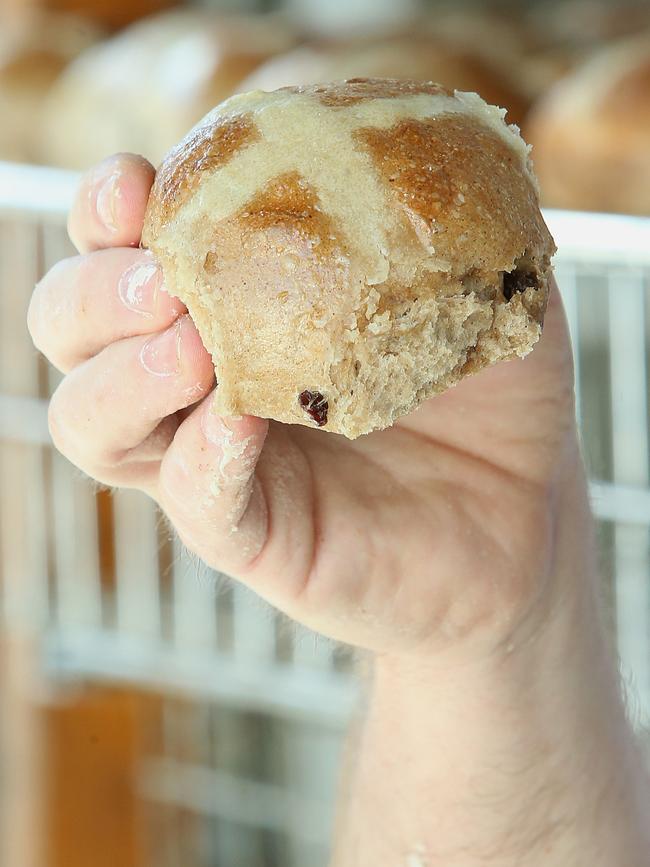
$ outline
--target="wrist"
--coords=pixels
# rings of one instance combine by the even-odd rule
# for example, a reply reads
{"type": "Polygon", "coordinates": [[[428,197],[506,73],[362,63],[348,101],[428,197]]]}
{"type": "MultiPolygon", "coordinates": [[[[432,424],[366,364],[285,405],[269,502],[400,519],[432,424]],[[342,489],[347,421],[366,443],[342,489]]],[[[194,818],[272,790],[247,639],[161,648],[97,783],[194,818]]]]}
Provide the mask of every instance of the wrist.
{"type": "Polygon", "coordinates": [[[614,652],[601,620],[592,523],[580,461],[575,457],[559,469],[548,507],[552,519],[547,562],[533,565],[539,579],[529,605],[509,609],[517,615],[491,618],[497,627],[473,641],[442,642],[425,652],[376,654],[373,658],[366,714],[356,752],[356,766],[335,864],[339,867],[404,863],[448,867],[520,867],[561,867],[577,863],[603,867],[638,867],[648,857],[648,778],[624,712],[614,652]]]}
{"type": "Polygon", "coordinates": [[[568,741],[583,737],[579,728],[585,725],[595,735],[590,719],[603,721],[613,715],[618,723],[623,715],[615,652],[603,626],[594,556],[593,525],[579,466],[573,476],[568,476],[556,500],[557,521],[551,567],[541,583],[539,594],[520,619],[479,647],[451,646],[442,653],[413,655],[377,654],[373,663],[372,707],[387,720],[393,707],[410,708],[414,719],[439,719],[442,728],[457,720],[457,734],[472,739],[474,728],[480,728],[481,738],[475,741],[478,750],[492,727],[496,736],[509,743],[519,727],[529,740],[536,737],[545,743],[559,728],[568,741]]]}
{"type": "MultiPolygon", "coordinates": [[[[376,657],[380,667],[403,667],[450,671],[487,665],[495,669],[511,656],[540,653],[546,662],[554,647],[559,655],[565,654],[565,646],[587,638],[587,632],[595,632],[602,638],[599,619],[598,586],[594,524],[589,503],[583,466],[574,437],[569,437],[565,452],[545,490],[531,491],[530,496],[543,505],[538,508],[539,524],[545,528],[539,535],[546,541],[542,546],[537,538],[527,551],[522,545],[514,546],[511,558],[504,557],[503,580],[493,576],[488,564],[484,581],[493,595],[489,611],[479,613],[475,625],[454,635],[452,626],[442,622],[442,637],[433,636],[406,653],[380,652],[376,657]]],[[[465,575],[457,578],[459,596],[464,595],[465,575]]],[[[472,573],[470,584],[477,584],[476,576],[472,573]]]]}
{"type": "Polygon", "coordinates": [[[613,716],[618,724],[624,716],[614,652],[602,626],[594,594],[585,593],[581,598],[574,597],[551,614],[520,640],[500,645],[490,654],[478,657],[453,652],[428,658],[387,654],[375,656],[370,697],[370,711],[385,722],[397,716],[401,731],[412,722],[416,733],[424,719],[443,730],[454,730],[455,739],[466,738],[470,749],[480,750],[486,747],[486,738],[502,739],[505,747],[526,738],[525,753],[531,748],[533,739],[543,742],[560,735],[570,744],[576,738],[584,742],[585,726],[595,737],[598,724],[613,716]]]}
{"type": "Polygon", "coordinates": [[[367,781],[392,780],[389,800],[379,787],[372,795],[379,813],[393,803],[427,804],[426,810],[402,811],[391,845],[401,853],[408,842],[422,844],[426,865],[522,864],[539,865],[574,863],[576,850],[584,853],[583,863],[632,867],[646,843],[647,779],[624,711],[614,653],[601,622],[588,511],[579,510],[580,489],[564,491],[564,522],[557,536],[557,566],[536,611],[514,631],[508,642],[499,642],[489,654],[468,653],[466,649],[425,656],[386,654],[375,656],[366,718],[359,757],[358,780],[367,781]]]}
{"type": "MultiPolygon", "coordinates": [[[[624,714],[615,667],[593,610],[586,604],[582,609],[555,617],[525,645],[485,660],[457,664],[390,657],[377,657],[357,762],[357,786],[351,798],[364,806],[350,816],[351,838],[355,827],[369,824],[366,812],[377,819],[392,816],[385,849],[403,858],[412,854],[412,863],[465,867],[484,865],[544,867],[586,862],[597,867],[637,867],[648,847],[648,782],[638,750],[624,714]]],[[[373,840],[358,841],[357,863],[384,863],[375,853],[373,840]]]]}

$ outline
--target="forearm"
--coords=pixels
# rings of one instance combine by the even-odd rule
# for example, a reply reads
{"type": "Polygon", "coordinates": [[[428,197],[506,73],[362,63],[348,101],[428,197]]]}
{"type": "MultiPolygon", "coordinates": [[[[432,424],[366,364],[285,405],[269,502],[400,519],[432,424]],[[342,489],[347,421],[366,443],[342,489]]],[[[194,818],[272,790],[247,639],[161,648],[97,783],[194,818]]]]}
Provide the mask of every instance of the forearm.
{"type": "MultiPolygon", "coordinates": [[[[477,867],[483,865],[542,867],[640,867],[650,863],[650,791],[640,755],[624,713],[615,667],[599,622],[592,577],[572,581],[570,592],[562,594],[562,604],[521,645],[507,646],[480,663],[383,657],[376,661],[365,720],[334,861],[335,867],[439,867],[477,867]]],[[[565,551],[562,561],[580,569],[591,568],[580,556],[568,557],[565,551]]],[[[575,546],[581,540],[566,530],[567,543],[575,546]]]]}

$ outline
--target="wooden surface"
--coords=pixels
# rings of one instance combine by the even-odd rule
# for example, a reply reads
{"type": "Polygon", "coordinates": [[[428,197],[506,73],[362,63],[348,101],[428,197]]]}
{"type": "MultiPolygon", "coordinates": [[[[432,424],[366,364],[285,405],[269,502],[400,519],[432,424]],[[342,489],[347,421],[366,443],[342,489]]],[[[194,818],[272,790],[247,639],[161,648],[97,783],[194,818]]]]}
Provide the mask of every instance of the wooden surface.
{"type": "Polygon", "coordinates": [[[39,784],[42,759],[40,721],[33,711],[32,698],[35,691],[34,673],[35,665],[33,640],[5,635],[0,642],[0,778],[2,785],[0,789],[0,864],[4,867],[43,867],[44,842],[38,832],[42,819],[43,793],[39,784]]]}
{"type": "MultiPolygon", "coordinates": [[[[40,822],[38,775],[40,742],[38,726],[31,709],[31,697],[38,684],[38,633],[44,621],[47,607],[48,575],[47,519],[44,499],[40,494],[44,488],[44,455],[42,446],[31,443],[27,431],[18,433],[20,439],[0,439],[0,622],[2,638],[0,645],[0,742],[2,812],[0,816],[0,862],[3,867],[38,867],[42,864],[34,831],[40,822]]],[[[26,334],[26,313],[32,288],[40,272],[40,238],[33,228],[8,221],[0,221],[0,265],[5,279],[0,287],[0,394],[15,397],[38,398],[41,381],[38,356],[26,334]]]]}
{"type": "Polygon", "coordinates": [[[44,867],[142,867],[149,862],[145,850],[144,816],[137,794],[137,775],[147,728],[147,719],[154,706],[154,699],[129,690],[104,688],[87,688],[42,708],[40,729],[42,733],[43,837],[46,849],[44,867]]]}

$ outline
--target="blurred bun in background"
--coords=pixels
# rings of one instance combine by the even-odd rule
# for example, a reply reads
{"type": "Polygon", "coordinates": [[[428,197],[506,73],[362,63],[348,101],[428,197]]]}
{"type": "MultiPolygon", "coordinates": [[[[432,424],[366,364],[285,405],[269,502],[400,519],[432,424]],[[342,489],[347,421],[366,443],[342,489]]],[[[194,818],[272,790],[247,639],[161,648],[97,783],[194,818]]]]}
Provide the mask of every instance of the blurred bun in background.
{"type": "Polygon", "coordinates": [[[550,3],[530,4],[527,15],[531,28],[546,34],[547,43],[559,46],[571,47],[575,50],[589,51],[600,44],[604,44],[613,40],[632,35],[650,27],[650,4],[645,0],[583,0],[556,0],[550,3]]]}
{"type": "Polygon", "coordinates": [[[41,113],[44,99],[54,82],[69,62],[98,39],[101,34],[100,29],[84,19],[75,16],[52,13],[34,13],[28,17],[3,23],[0,33],[0,159],[24,162],[33,160],[37,155],[34,146],[34,124],[41,113]]]}
{"type": "Polygon", "coordinates": [[[155,14],[168,8],[177,5],[178,0],[41,0],[43,6],[52,11],[86,15],[92,15],[92,20],[109,29],[117,29],[128,25],[146,16],[155,14]]]}
{"type": "Polygon", "coordinates": [[[426,34],[405,34],[382,38],[324,42],[300,47],[287,54],[270,60],[252,73],[242,84],[241,90],[274,90],[280,87],[306,85],[356,78],[391,78],[403,80],[433,81],[453,89],[478,92],[487,102],[507,109],[509,122],[521,123],[526,110],[526,100],[489,59],[462,47],[426,34]]]}
{"type": "Polygon", "coordinates": [[[570,75],[554,86],[535,108],[526,127],[527,138],[533,145],[533,157],[545,204],[554,207],[650,215],[650,32],[621,41],[599,51],[570,75]]]}
{"type": "Polygon", "coordinates": [[[376,37],[392,33],[404,27],[408,27],[422,7],[422,0],[282,0],[281,5],[307,39],[335,39],[370,36],[376,37]]]}
{"type": "Polygon", "coordinates": [[[463,5],[453,4],[440,7],[434,6],[422,21],[422,26],[433,35],[474,55],[482,58],[498,70],[506,82],[529,101],[533,100],[570,69],[574,62],[573,51],[549,42],[546,30],[527,16],[521,7],[517,12],[511,8],[507,10],[493,6],[463,5]]]}
{"type": "Polygon", "coordinates": [[[45,103],[38,136],[41,161],[70,168],[83,168],[114,152],[131,151],[142,154],[155,163],[212,107],[239,89],[240,81],[263,61],[295,44],[296,36],[282,19],[268,16],[227,16],[196,8],[165,13],[145,19],[112,38],[91,48],[70,65],[52,88],[45,103]]]}

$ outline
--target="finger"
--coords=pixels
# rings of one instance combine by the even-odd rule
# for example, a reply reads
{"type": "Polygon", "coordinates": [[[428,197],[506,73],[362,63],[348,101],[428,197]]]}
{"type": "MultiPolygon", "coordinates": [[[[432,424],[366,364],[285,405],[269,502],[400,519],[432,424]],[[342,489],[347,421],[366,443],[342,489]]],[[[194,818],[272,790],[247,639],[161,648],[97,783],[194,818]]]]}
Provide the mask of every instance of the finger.
{"type": "Polygon", "coordinates": [[[28,312],[28,327],[35,345],[57,368],[65,372],[98,353],[111,343],[129,337],[164,330],[187,309],[184,305],[165,291],[162,272],[149,252],[125,248],[115,248],[63,260],[53,267],[35,288],[28,312]]]}
{"type": "Polygon", "coordinates": [[[571,347],[571,340],[568,323],[561,293],[554,276],[552,274],[549,281],[549,298],[542,333],[539,341],[533,351],[525,360],[530,368],[533,364],[539,366],[545,364],[553,358],[556,363],[573,365],[573,357],[571,347]]]}
{"type": "Polygon", "coordinates": [[[213,364],[189,315],[183,315],[167,330],[153,336],[133,337],[110,345],[98,355],[77,367],[64,379],[52,398],[49,414],[50,431],[55,445],[65,456],[91,476],[105,483],[145,487],[156,480],[159,462],[172,439],[179,422],[174,413],[202,398],[214,384],[213,364]]]}
{"type": "Polygon", "coordinates": [[[267,535],[267,509],[261,486],[255,476],[255,468],[268,431],[268,421],[251,416],[229,418],[217,416],[212,409],[212,400],[208,397],[181,425],[162,461],[158,483],[158,500],[187,546],[212,565],[235,574],[252,562],[260,553],[267,535]]]}
{"type": "Polygon", "coordinates": [[[107,247],[137,246],[140,240],[146,205],[156,170],[142,157],[130,154],[117,154],[106,159],[83,176],[68,219],[68,233],[74,245],[81,253],[107,247]]]}

